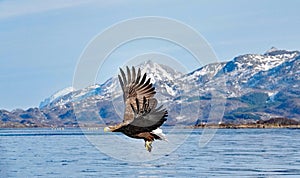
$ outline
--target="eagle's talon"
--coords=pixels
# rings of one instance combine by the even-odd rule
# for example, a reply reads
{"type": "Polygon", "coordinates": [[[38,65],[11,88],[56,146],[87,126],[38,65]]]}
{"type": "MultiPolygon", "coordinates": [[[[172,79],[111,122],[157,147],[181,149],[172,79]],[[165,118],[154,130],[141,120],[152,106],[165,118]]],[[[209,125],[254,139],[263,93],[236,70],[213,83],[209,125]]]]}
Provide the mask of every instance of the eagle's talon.
{"type": "Polygon", "coordinates": [[[145,147],[147,151],[151,152],[152,148],[152,141],[146,141],[145,143],[145,147]]]}

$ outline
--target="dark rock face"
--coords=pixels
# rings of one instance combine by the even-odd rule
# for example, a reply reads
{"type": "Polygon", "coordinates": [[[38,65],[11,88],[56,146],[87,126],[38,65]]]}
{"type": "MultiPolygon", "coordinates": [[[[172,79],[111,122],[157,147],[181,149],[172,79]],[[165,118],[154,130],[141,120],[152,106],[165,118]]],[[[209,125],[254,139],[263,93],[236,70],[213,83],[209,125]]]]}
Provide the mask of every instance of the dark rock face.
{"type": "Polygon", "coordinates": [[[283,126],[294,125],[299,125],[300,123],[300,122],[292,119],[284,118],[270,118],[272,119],[265,120],[261,120],[257,122],[258,124],[273,125],[279,125],[283,126]]]}

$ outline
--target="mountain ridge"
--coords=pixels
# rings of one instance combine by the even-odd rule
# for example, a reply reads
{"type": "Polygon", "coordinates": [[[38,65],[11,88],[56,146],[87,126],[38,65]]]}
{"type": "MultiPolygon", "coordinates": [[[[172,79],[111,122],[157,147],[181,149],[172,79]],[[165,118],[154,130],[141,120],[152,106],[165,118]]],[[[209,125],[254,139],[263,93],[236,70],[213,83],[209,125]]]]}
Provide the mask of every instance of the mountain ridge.
{"type": "MultiPolygon", "coordinates": [[[[143,72],[147,72],[157,90],[157,97],[160,103],[164,104],[170,112],[167,124],[178,124],[189,125],[199,121],[208,122],[212,103],[212,93],[216,91],[220,92],[226,99],[225,110],[223,118],[224,121],[237,122],[244,120],[248,122],[255,122],[260,119],[269,119],[273,117],[284,117],[294,119],[300,119],[300,100],[298,99],[300,95],[300,73],[300,51],[294,51],[280,50],[272,48],[263,54],[247,54],[238,56],[227,62],[212,63],[185,74],[178,72],[167,66],[150,61],[140,64],[143,72]],[[191,113],[197,113],[197,120],[188,118],[191,113]],[[190,113],[181,113],[182,108],[190,113]]],[[[71,86],[58,92],[42,101],[39,108],[30,108],[26,110],[15,110],[10,112],[5,110],[0,110],[0,126],[11,125],[10,123],[18,124],[24,126],[78,126],[79,122],[83,123],[87,122],[86,118],[95,118],[91,121],[95,124],[103,124],[122,120],[122,112],[124,108],[122,98],[122,94],[118,82],[117,77],[112,77],[102,84],[96,84],[80,90],[74,90],[71,86]]]]}

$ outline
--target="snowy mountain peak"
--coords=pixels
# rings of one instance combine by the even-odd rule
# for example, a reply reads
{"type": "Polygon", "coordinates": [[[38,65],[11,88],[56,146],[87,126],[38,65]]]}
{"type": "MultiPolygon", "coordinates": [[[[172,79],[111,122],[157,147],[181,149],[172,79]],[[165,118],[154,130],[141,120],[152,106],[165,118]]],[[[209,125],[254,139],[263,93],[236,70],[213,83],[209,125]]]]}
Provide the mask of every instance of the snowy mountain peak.
{"type": "Polygon", "coordinates": [[[74,88],[72,87],[67,87],[67,88],[60,90],[55,93],[49,97],[45,99],[40,103],[39,108],[42,108],[48,106],[50,103],[55,102],[62,98],[64,96],[74,91],[74,88]]]}
{"type": "MultiPolygon", "coordinates": [[[[115,98],[116,98],[122,95],[121,90],[118,90],[117,88],[119,84],[118,78],[116,76],[109,79],[104,83],[100,85],[96,84],[80,90],[75,91],[73,87],[69,87],[57,92],[40,103],[40,108],[42,109],[46,107],[62,106],[63,105],[70,102],[80,102],[85,100],[89,98],[91,99],[98,100],[107,99],[113,96],[115,98]]],[[[141,67],[142,73],[147,73],[147,76],[160,92],[158,93],[163,93],[166,95],[175,95],[176,91],[175,80],[183,75],[179,72],[178,72],[171,68],[165,65],[156,63],[149,60],[136,66],[136,69],[141,67]]]]}
{"type": "Polygon", "coordinates": [[[300,55],[300,52],[298,51],[289,51],[281,49],[278,49],[274,47],[272,47],[272,48],[266,51],[263,55],[266,56],[273,56],[279,58],[285,59],[289,58],[293,58],[299,55],[300,55]]]}
{"type": "MultiPolygon", "coordinates": [[[[159,92],[157,93],[160,93],[165,96],[175,96],[177,93],[176,89],[178,86],[176,85],[177,81],[177,79],[182,78],[183,74],[166,65],[157,63],[153,61],[149,60],[137,66],[141,68],[142,72],[143,73],[147,73],[147,75],[151,80],[151,81],[159,92]]],[[[162,99],[165,100],[165,99],[166,98],[162,99]]]]}
{"type": "Polygon", "coordinates": [[[204,84],[209,81],[223,68],[226,63],[227,62],[221,62],[217,63],[212,63],[202,67],[192,72],[185,75],[182,79],[182,80],[189,81],[193,81],[193,80],[200,84],[204,84]]]}
{"type": "Polygon", "coordinates": [[[147,73],[148,77],[151,78],[151,82],[154,83],[155,83],[158,81],[172,81],[182,76],[183,74],[179,72],[178,72],[172,68],[167,66],[166,65],[157,63],[150,60],[148,60],[143,63],[136,66],[137,68],[141,68],[142,72],[147,73]]]}
{"type": "Polygon", "coordinates": [[[255,71],[266,71],[275,67],[285,62],[298,56],[299,56],[300,52],[298,51],[294,51],[278,50],[277,48],[273,47],[272,48],[262,55],[258,54],[248,54],[239,56],[235,58],[231,61],[226,64],[225,68],[225,72],[230,72],[237,69],[243,69],[241,70],[247,69],[251,69],[255,71]]]}
{"type": "Polygon", "coordinates": [[[273,46],[274,47],[272,47],[268,50],[264,53],[266,54],[271,53],[279,50],[277,48],[273,46]]]}

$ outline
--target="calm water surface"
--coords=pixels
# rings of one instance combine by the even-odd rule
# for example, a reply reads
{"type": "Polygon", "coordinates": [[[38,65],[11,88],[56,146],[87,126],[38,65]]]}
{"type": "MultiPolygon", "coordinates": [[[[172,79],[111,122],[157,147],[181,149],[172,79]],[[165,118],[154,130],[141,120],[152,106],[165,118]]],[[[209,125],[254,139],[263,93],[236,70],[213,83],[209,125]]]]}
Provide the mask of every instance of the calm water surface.
{"type": "MultiPolygon", "coordinates": [[[[242,129],[238,130],[230,129],[218,130],[214,137],[205,147],[201,148],[198,146],[200,137],[203,130],[193,130],[185,142],[176,151],[165,155],[160,159],[152,161],[136,163],[121,161],[102,153],[92,144],[87,140],[84,134],[80,130],[72,129],[61,131],[54,131],[50,129],[4,129],[0,131],[0,177],[121,177],[210,177],[214,176],[219,177],[300,177],[300,130],[286,129],[242,129]]],[[[187,134],[186,130],[178,130],[177,134],[187,134]]],[[[140,149],[144,149],[142,140],[140,149]]],[[[113,147],[118,145],[107,145],[113,147]]]]}

